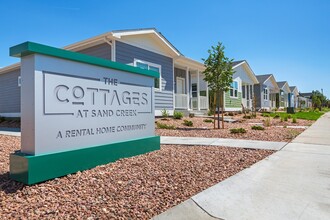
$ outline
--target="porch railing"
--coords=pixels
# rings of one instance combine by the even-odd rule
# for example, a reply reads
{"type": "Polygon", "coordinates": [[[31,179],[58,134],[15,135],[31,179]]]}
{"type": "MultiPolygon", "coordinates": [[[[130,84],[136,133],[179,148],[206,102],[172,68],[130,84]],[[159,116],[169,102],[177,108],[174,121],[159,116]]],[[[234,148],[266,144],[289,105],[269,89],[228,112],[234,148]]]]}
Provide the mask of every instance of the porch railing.
{"type": "Polygon", "coordinates": [[[187,109],[188,107],[187,103],[188,95],[186,94],[175,94],[175,108],[182,109],[187,109]]]}
{"type": "Polygon", "coordinates": [[[200,96],[200,109],[208,109],[207,102],[207,97],[205,96],[200,96]]]}

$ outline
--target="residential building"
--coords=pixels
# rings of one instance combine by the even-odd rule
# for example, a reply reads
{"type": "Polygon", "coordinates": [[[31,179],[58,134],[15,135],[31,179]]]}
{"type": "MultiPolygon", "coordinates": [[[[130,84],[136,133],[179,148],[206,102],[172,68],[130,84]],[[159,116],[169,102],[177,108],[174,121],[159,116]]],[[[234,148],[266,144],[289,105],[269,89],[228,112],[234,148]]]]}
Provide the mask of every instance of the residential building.
{"type": "Polygon", "coordinates": [[[291,92],[289,94],[289,107],[291,107],[298,108],[299,104],[298,102],[299,92],[297,86],[290,86],[290,90],[291,92]]]}
{"type": "Polygon", "coordinates": [[[276,94],[278,94],[279,90],[278,84],[276,82],[275,78],[273,74],[266,74],[264,75],[257,75],[256,77],[259,82],[259,83],[254,85],[254,90],[256,105],[256,109],[259,110],[265,110],[269,111],[275,108],[276,106],[276,94]]]}
{"type": "MultiPolygon", "coordinates": [[[[155,80],[155,95],[154,99],[156,115],[161,115],[161,111],[165,109],[172,115],[174,109],[201,110],[208,110],[208,88],[206,83],[203,79],[204,64],[186,57],[175,47],[159,32],[153,28],[144,29],[124,30],[114,31],[99,35],[64,47],[64,49],[89,55],[125,64],[156,71],[160,73],[160,79],[155,80]]],[[[20,63],[0,69],[0,115],[6,117],[20,117],[20,63]]]]}
{"type": "Polygon", "coordinates": [[[242,60],[240,61],[234,61],[232,65],[234,71],[233,78],[233,82],[229,91],[225,93],[224,97],[225,103],[225,111],[241,111],[243,106],[247,109],[253,109],[253,103],[254,91],[253,86],[258,83],[259,83],[253,71],[250,66],[246,60],[242,60]]]}
{"type": "Polygon", "coordinates": [[[291,92],[289,85],[287,81],[280,81],[282,82],[277,82],[279,89],[280,89],[276,97],[277,98],[276,103],[276,107],[280,109],[283,109],[289,107],[289,95],[291,92]]]}

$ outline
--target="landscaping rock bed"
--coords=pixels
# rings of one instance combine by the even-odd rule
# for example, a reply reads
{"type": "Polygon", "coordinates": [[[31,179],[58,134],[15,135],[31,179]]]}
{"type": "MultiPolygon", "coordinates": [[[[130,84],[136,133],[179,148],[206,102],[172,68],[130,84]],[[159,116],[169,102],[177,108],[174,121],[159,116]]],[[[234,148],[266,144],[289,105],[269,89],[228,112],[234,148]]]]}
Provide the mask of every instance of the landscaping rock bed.
{"type": "Polygon", "coordinates": [[[311,125],[314,121],[303,120],[299,119],[296,123],[292,123],[290,118],[287,122],[282,122],[278,119],[269,118],[270,122],[270,126],[264,126],[266,120],[268,119],[259,115],[253,119],[243,119],[242,116],[244,115],[237,115],[232,117],[240,121],[236,123],[225,123],[225,129],[214,129],[213,123],[208,123],[204,120],[210,120],[210,118],[194,117],[193,118],[185,117],[179,120],[178,119],[168,118],[165,120],[160,118],[156,119],[156,126],[158,122],[159,123],[168,125],[176,127],[173,129],[156,129],[156,133],[161,136],[171,136],[194,137],[219,138],[228,138],[247,139],[251,140],[274,141],[281,141],[288,142],[305,130],[304,128],[289,128],[286,126],[307,126],[311,125]],[[234,128],[243,128],[248,132],[241,134],[232,134],[229,130],[234,128]],[[266,130],[253,130],[251,127],[254,125],[262,125],[266,130]],[[189,127],[184,125],[183,122],[185,120],[189,120],[193,122],[193,126],[189,127]],[[279,126],[285,126],[283,127],[277,127],[279,126]]]}
{"type": "Polygon", "coordinates": [[[10,180],[8,172],[9,166],[9,154],[20,148],[20,138],[0,135],[0,219],[125,219],[148,219],[180,203],[201,191],[231,176],[273,153],[273,151],[218,147],[202,146],[195,147],[191,146],[161,146],[161,150],[122,160],[113,163],[46,182],[37,185],[27,186],[10,180]]]}

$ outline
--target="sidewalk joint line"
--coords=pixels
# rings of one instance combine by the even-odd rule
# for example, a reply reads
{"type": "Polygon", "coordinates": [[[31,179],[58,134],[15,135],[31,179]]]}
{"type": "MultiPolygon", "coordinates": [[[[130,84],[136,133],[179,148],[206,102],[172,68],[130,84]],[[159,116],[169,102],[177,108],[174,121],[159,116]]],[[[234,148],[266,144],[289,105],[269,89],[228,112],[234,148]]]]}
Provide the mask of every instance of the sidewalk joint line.
{"type": "Polygon", "coordinates": [[[190,199],[203,211],[208,215],[213,218],[220,220],[225,220],[223,219],[212,215],[208,212],[202,207],[191,197],[190,199]]]}

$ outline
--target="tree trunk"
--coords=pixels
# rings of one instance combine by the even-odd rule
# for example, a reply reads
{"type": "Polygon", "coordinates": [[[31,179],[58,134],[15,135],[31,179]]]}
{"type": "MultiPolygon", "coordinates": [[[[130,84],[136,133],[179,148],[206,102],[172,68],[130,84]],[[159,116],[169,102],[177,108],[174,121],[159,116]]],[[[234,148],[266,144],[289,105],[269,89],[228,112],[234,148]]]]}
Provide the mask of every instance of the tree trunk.
{"type": "Polygon", "coordinates": [[[221,91],[221,95],[222,99],[221,97],[222,101],[222,129],[224,129],[224,99],[223,95],[224,97],[223,91],[221,91]]]}
{"type": "Polygon", "coordinates": [[[219,91],[217,91],[217,95],[219,95],[218,108],[218,129],[220,129],[220,111],[221,97],[219,93],[221,92],[219,91]]]}
{"type": "Polygon", "coordinates": [[[217,99],[216,96],[216,92],[213,93],[214,95],[213,99],[214,98],[213,102],[214,100],[213,104],[214,110],[214,119],[213,117],[214,121],[213,123],[214,125],[214,130],[216,127],[216,103],[217,99]]]}

